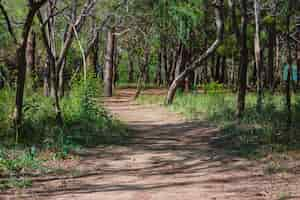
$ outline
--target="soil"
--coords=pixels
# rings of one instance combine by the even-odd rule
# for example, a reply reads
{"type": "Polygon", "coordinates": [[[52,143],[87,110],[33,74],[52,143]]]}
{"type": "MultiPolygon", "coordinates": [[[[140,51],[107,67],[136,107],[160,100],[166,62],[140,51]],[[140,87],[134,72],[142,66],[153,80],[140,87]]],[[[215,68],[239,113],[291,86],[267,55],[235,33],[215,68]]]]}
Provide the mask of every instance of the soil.
{"type": "MultiPolygon", "coordinates": [[[[70,173],[65,173],[51,177],[33,178],[33,187],[29,189],[8,191],[0,194],[0,199],[32,199],[65,200],[182,200],[253,200],[300,199],[300,191],[299,164],[288,168],[293,170],[282,170],[277,173],[267,174],[266,169],[272,167],[272,158],[266,158],[262,160],[251,160],[226,154],[222,148],[215,148],[212,144],[219,132],[217,128],[205,122],[189,122],[179,115],[171,112],[159,105],[139,105],[133,99],[134,89],[123,89],[118,91],[115,97],[104,99],[104,106],[115,116],[128,125],[133,138],[128,145],[122,146],[116,145],[87,149],[80,155],[80,159],[74,163],[70,173]]],[[[159,95],[165,94],[163,90],[152,90],[148,93],[159,95]]]]}

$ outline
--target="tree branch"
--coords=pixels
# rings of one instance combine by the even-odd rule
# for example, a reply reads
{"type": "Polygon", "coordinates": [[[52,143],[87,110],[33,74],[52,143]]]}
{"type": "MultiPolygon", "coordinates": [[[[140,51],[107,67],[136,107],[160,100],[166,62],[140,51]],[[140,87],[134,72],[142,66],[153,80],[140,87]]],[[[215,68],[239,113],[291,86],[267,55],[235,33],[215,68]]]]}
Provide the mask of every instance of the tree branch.
{"type": "Polygon", "coordinates": [[[16,43],[17,45],[18,42],[12,26],[7,12],[2,3],[2,1],[0,1],[0,9],[5,19],[7,26],[8,30],[14,41],[14,43],[16,43]]]}

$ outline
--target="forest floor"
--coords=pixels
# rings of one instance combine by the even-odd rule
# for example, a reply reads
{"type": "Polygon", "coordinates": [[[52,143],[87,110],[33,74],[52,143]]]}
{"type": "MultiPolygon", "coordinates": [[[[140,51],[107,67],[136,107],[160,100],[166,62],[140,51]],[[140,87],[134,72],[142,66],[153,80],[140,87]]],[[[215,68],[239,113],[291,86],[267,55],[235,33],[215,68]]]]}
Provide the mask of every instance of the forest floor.
{"type": "MultiPolygon", "coordinates": [[[[300,199],[300,184],[299,163],[293,162],[294,166],[278,169],[276,163],[282,161],[288,165],[289,158],[281,157],[273,163],[272,156],[264,159],[251,160],[226,154],[222,147],[217,147],[213,145],[216,137],[218,137],[219,129],[205,122],[195,122],[187,121],[180,115],[172,113],[165,108],[158,105],[139,105],[133,99],[134,89],[123,89],[118,91],[115,97],[103,100],[105,107],[114,115],[129,126],[131,136],[128,144],[121,146],[106,146],[85,150],[78,155],[79,159],[62,165],[62,167],[68,166],[64,172],[59,175],[48,177],[41,177],[33,178],[32,188],[21,190],[12,190],[0,194],[0,200],[7,199],[26,199],[69,200],[73,199],[88,200],[177,200],[261,200],[270,199],[274,200],[295,199],[300,199]]],[[[158,95],[164,94],[164,90],[150,90],[146,92],[158,95]]]]}

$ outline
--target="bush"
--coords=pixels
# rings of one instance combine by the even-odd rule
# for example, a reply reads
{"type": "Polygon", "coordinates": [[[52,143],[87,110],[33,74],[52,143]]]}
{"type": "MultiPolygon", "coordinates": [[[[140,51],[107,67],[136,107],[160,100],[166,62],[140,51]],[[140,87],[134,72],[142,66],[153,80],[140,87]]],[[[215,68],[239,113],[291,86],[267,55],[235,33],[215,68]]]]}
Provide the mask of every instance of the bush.
{"type": "MultiPolygon", "coordinates": [[[[81,78],[74,81],[68,94],[61,101],[61,106],[63,113],[64,125],[59,127],[56,122],[54,108],[54,102],[52,98],[46,97],[31,91],[26,91],[26,96],[24,103],[24,117],[22,129],[17,146],[15,143],[14,129],[12,127],[12,121],[10,115],[13,109],[13,103],[14,91],[6,89],[1,90],[0,97],[0,175],[10,174],[13,179],[17,174],[28,170],[31,172],[41,168],[42,164],[45,160],[41,160],[38,155],[43,152],[49,152],[54,155],[46,159],[63,159],[68,158],[69,153],[83,147],[93,147],[98,145],[115,144],[126,142],[126,130],[120,122],[112,118],[106,110],[102,106],[99,99],[101,98],[101,83],[90,75],[86,81],[81,78]]],[[[1,185],[7,186],[12,184],[6,182],[1,185]]]]}
{"type": "Polygon", "coordinates": [[[207,93],[215,93],[220,92],[224,90],[224,85],[220,83],[216,82],[209,82],[211,83],[204,84],[201,86],[199,87],[203,88],[204,92],[207,93]]]}

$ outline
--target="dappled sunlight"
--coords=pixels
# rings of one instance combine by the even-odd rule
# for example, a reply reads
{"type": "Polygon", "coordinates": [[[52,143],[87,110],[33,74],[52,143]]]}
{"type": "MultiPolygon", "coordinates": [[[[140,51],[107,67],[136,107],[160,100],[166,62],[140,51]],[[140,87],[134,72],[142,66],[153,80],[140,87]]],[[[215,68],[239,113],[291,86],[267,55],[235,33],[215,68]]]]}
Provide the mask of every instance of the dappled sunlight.
{"type": "Polygon", "coordinates": [[[75,199],[92,199],[99,194],[104,198],[113,198],[116,191],[124,198],[128,197],[135,199],[146,196],[150,199],[169,197],[176,191],[176,196],[188,199],[197,198],[201,195],[211,198],[225,198],[234,200],[247,199],[267,199],[277,195],[282,191],[289,190],[287,183],[291,185],[298,184],[298,180],[294,178],[297,173],[287,173],[284,180],[278,179],[276,175],[266,175],[264,170],[267,165],[260,161],[249,160],[242,157],[226,153],[226,146],[216,146],[215,141],[220,133],[219,129],[205,122],[190,122],[183,120],[183,118],[157,106],[144,106],[133,103],[130,96],[124,97],[121,92],[120,96],[104,101],[107,108],[115,115],[126,121],[131,134],[126,144],[122,146],[115,145],[105,146],[87,149],[77,153],[80,159],[76,167],[60,177],[49,177],[33,179],[34,183],[33,188],[20,194],[21,198],[30,199],[34,195],[41,199],[67,199],[71,196],[75,199]],[[115,99],[123,98],[124,101],[116,103],[115,99]],[[128,110],[123,108],[127,106],[128,110]]]}

